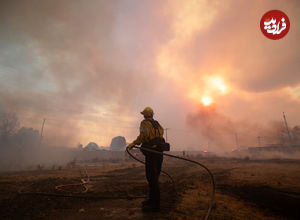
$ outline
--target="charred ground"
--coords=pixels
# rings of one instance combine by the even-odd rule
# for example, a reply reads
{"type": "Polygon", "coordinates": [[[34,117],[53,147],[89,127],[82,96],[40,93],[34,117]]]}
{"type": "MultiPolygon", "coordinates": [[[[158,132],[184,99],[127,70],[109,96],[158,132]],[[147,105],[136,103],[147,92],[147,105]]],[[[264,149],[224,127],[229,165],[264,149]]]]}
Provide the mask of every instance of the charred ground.
{"type": "MultiPolygon", "coordinates": [[[[158,214],[140,212],[142,198],[130,199],[135,196],[142,197],[147,195],[147,185],[144,175],[144,167],[130,160],[117,163],[101,163],[85,166],[90,177],[89,192],[82,194],[71,194],[77,197],[62,197],[43,194],[21,194],[17,192],[24,192],[53,193],[61,195],[72,195],[68,192],[58,192],[54,187],[61,184],[78,183],[83,176],[81,172],[84,166],[78,165],[72,168],[64,168],[60,170],[43,170],[3,173],[0,176],[0,219],[54,219],[58,218],[69,219],[201,219],[205,214],[211,194],[210,182],[207,174],[196,166],[172,159],[165,159],[164,168],[175,180],[174,186],[164,174],[160,179],[162,207],[162,212],[158,214]]],[[[300,219],[298,209],[300,202],[300,161],[288,160],[276,160],[260,161],[217,158],[193,158],[207,165],[213,172],[216,182],[216,196],[212,219],[300,219]]],[[[73,192],[77,192],[81,190],[80,186],[75,186],[67,189],[73,192]]]]}

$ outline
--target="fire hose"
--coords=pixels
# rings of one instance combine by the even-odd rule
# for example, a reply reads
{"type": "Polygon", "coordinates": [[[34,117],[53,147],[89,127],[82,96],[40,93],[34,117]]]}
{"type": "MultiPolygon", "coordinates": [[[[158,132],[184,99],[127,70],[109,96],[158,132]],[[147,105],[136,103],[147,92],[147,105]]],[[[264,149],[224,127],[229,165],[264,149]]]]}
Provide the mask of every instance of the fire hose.
{"type": "Polygon", "coordinates": [[[85,167],[85,172],[86,178],[81,178],[81,183],[63,184],[55,186],[55,190],[67,193],[73,193],[71,194],[60,194],[56,193],[38,192],[25,192],[20,189],[18,192],[18,195],[34,195],[52,197],[63,197],[68,198],[87,199],[98,200],[102,200],[109,199],[107,200],[114,199],[125,199],[130,200],[135,199],[146,198],[146,196],[143,196],[129,195],[128,192],[126,196],[89,196],[73,195],[78,193],[83,194],[87,193],[89,189],[88,184],[91,183],[90,178],[90,177],[87,172],[86,168],[85,167]],[[68,190],[66,188],[73,187],[75,186],[82,186],[84,189],[80,191],[68,190]]]}
{"type": "MultiPolygon", "coordinates": [[[[170,157],[186,161],[196,164],[205,169],[209,175],[211,182],[212,189],[210,202],[206,213],[205,220],[209,220],[208,219],[211,213],[214,202],[215,192],[215,183],[213,175],[209,169],[204,165],[196,161],[192,160],[182,157],[176,156],[171,154],[165,153],[159,151],[153,150],[147,148],[134,146],[134,148],[136,148],[145,151],[170,157]]],[[[126,150],[129,155],[134,159],[141,163],[145,164],[146,163],[142,161],[137,158],[131,154],[127,146],[126,150]]],[[[174,182],[172,178],[169,174],[164,171],[161,172],[165,174],[173,181],[171,182],[174,182]]]]}
{"type": "Polygon", "coordinates": [[[86,179],[82,178],[81,179],[81,183],[69,184],[64,184],[55,186],[55,189],[58,191],[69,192],[73,192],[65,189],[65,188],[71,186],[80,186],[84,187],[84,191],[83,189],[80,193],[84,193],[88,192],[89,188],[87,187],[87,184],[91,183],[90,182],[90,178],[87,172],[86,167],[85,169],[85,173],[87,178],[86,179]]]}
{"type": "MultiPolygon", "coordinates": [[[[135,146],[134,148],[147,151],[153,153],[163,155],[174,158],[190,162],[198,165],[206,170],[210,177],[212,188],[211,198],[210,201],[209,205],[205,218],[205,220],[209,220],[208,219],[211,213],[213,204],[214,203],[215,189],[215,184],[213,175],[209,169],[205,166],[199,162],[182,157],[177,156],[149,149],[135,146]]],[[[116,196],[82,196],[70,195],[53,193],[35,192],[25,192],[19,189],[18,194],[21,195],[35,195],[46,196],[65,197],[83,199],[97,199],[95,200],[101,199],[99,200],[106,199],[128,199],[128,200],[132,199],[145,198],[145,196],[132,196],[128,195],[124,197],[116,196]]],[[[71,192],[64,189],[63,190],[64,187],[73,186],[82,186],[86,189],[80,193],[85,193],[88,191],[88,187],[86,186],[90,181],[90,179],[88,175],[86,170],[85,170],[87,178],[86,180],[82,178],[80,183],[71,184],[59,185],[55,187],[56,189],[57,190],[67,192],[71,192]]],[[[127,153],[134,159],[139,162],[143,164],[145,164],[145,162],[137,158],[132,154],[130,152],[128,148],[126,148],[127,153]]],[[[169,177],[173,184],[174,184],[174,180],[173,179],[167,172],[163,171],[161,172],[163,173],[169,177]]]]}

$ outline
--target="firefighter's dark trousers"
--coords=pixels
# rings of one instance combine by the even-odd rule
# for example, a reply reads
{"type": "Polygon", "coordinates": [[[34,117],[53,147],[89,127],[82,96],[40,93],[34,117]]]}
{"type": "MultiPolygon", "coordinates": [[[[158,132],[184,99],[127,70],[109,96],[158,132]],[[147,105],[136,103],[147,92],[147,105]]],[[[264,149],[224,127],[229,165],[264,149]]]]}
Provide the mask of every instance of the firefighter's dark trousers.
{"type": "Polygon", "coordinates": [[[159,175],[160,175],[163,158],[163,155],[160,155],[151,153],[147,153],[146,158],[145,156],[146,167],[145,165],[146,171],[146,177],[148,181],[149,187],[149,199],[151,206],[156,207],[160,207],[160,200],[159,179],[159,175]]]}

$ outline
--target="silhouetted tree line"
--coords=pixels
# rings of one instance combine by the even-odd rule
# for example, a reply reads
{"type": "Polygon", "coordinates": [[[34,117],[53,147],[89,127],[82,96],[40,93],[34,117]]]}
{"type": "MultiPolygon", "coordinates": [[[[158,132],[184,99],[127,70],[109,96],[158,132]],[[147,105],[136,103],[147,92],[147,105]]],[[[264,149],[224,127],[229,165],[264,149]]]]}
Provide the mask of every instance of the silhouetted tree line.
{"type": "MultiPolygon", "coordinates": [[[[8,148],[13,147],[34,147],[38,145],[40,137],[39,136],[39,131],[35,129],[26,127],[20,127],[20,123],[16,114],[8,112],[0,112],[0,149],[8,148]]],[[[270,137],[278,143],[281,144],[289,143],[289,137],[286,128],[284,124],[280,122],[273,125],[273,132],[270,137]]],[[[110,150],[124,150],[126,146],[126,141],[124,137],[119,136],[112,139],[110,146],[110,150]]],[[[292,140],[292,144],[300,144],[300,124],[291,128],[289,128],[290,134],[292,140]]]]}
{"type": "Polygon", "coordinates": [[[37,145],[39,140],[39,131],[32,128],[23,127],[20,127],[20,123],[16,114],[12,113],[0,112],[0,146],[3,150],[3,148],[16,147],[33,147],[37,145]]]}
{"type": "MultiPolygon", "coordinates": [[[[280,123],[275,124],[274,129],[274,136],[277,143],[282,144],[288,143],[290,142],[288,132],[286,127],[285,124],[280,122],[280,123]]],[[[290,135],[292,142],[292,144],[300,144],[300,125],[295,125],[297,126],[291,127],[289,129],[290,135]]]]}

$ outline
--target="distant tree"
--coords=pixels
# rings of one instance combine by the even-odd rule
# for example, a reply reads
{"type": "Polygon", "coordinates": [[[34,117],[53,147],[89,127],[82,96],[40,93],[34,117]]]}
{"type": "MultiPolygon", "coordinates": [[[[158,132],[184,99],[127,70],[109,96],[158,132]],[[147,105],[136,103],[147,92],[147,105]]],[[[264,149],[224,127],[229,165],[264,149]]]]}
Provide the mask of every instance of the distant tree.
{"type": "Polygon", "coordinates": [[[16,115],[17,114],[12,113],[0,112],[0,144],[4,146],[10,145],[12,136],[15,135],[16,132],[19,127],[19,121],[16,115]]]}
{"type": "Polygon", "coordinates": [[[291,132],[292,133],[292,137],[293,141],[295,144],[299,144],[300,142],[300,126],[298,125],[294,127],[291,132]]]}
{"type": "MultiPolygon", "coordinates": [[[[290,141],[288,133],[285,125],[284,122],[275,122],[273,123],[272,124],[272,133],[270,134],[274,139],[275,142],[279,144],[286,144],[290,143],[290,141]]],[[[293,128],[289,127],[289,130],[291,138],[293,144],[300,144],[300,125],[296,125],[298,126],[294,126],[293,128]]]]}
{"type": "Polygon", "coordinates": [[[14,138],[13,138],[16,143],[17,146],[26,147],[32,147],[37,145],[39,141],[39,131],[32,128],[21,127],[14,136],[14,138]]]}
{"type": "Polygon", "coordinates": [[[284,123],[282,122],[273,122],[272,125],[272,135],[270,136],[273,136],[275,142],[279,144],[283,144],[288,143],[288,136],[286,128],[284,123]]]}
{"type": "Polygon", "coordinates": [[[110,146],[110,150],[115,151],[124,151],[126,147],[126,140],[125,138],[121,136],[116,136],[118,137],[114,137],[111,142],[110,146]]]}
{"type": "Polygon", "coordinates": [[[99,146],[95,143],[94,142],[90,142],[89,144],[84,147],[84,150],[90,151],[99,150],[99,146]]]}
{"type": "Polygon", "coordinates": [[[78,143],[77,148],[79,150],[83,150],[83,145],[80,143],[78,143]]]}

